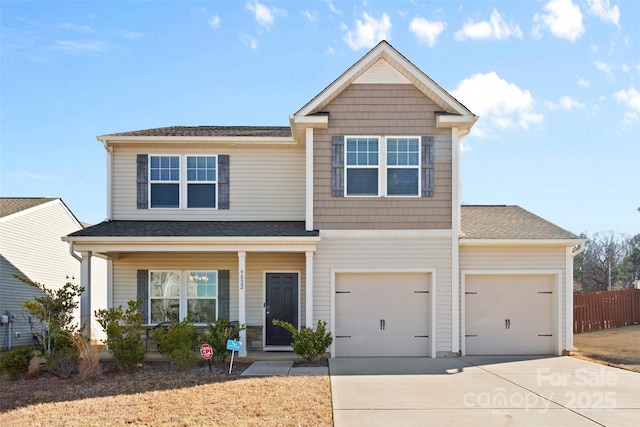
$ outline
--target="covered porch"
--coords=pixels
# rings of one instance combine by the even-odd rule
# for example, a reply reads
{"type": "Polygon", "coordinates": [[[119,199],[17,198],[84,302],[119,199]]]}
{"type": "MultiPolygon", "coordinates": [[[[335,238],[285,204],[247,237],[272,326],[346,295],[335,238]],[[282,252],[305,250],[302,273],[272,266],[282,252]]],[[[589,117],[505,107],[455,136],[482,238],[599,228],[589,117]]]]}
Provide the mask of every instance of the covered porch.
{"type": "MultiPolygon", "coordinates": [[[[280,318],[278,311],[283,304],[289,307],[291,319],[299,327],[312,327],[314,317],[313,264],[316,245],[320,239],[318,231],[305,231],[305,222],[225,222],[159,221],[108,221],[62,238],[70,243],[70,250],[79,254],[82,260],[81,284],[85,289],[81,302],[81,319],[83,323],[94,316],[90,301],[91,288],[90,259],[97,254],[108,259],[107,307],[120,306],[139,298],[143,300],[144,323],[152,325],[168,314],[160,308],[173,307],[172,319],[180,320],[195,310],[207,319],[223,317],[247,326],[239,336],[243,346],[240,357],[246,357],[250,352],[268,350],[286,350],[289,346],[279,343],[277,337],[271,336],[268,326],[272,317],[280,318]],[[206,276],[210,290],[201,292],[193,278],[206,276]],[[172,276],[168,286],[156,287],[159,275],[172,276]]],[[[93,331],[85,331],[89,337],[93,331]]]]}

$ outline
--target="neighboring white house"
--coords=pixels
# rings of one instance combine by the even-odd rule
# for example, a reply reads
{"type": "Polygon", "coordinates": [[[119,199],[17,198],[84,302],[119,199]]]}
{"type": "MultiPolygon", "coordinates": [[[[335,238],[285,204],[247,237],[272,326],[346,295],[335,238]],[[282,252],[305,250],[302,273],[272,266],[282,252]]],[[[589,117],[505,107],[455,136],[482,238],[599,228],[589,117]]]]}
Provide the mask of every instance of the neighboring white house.
{"type": "MultiPolygon", "coordinates": [[[[478,118],[384,40],[288,119],[291,126],[179,126],[109,134],[97,137],[107,150],[108,220],[67,236],[87,264],[96,253],[109,259],[109,306],[126,305],[128,300],[142,299],[145,323],[180,320],[188,316],[200,324],[224,317],[247,325],[241,334],[244,350],[288,350],[291,337],[272,324],[273,319],[286,320],[299,327],[314,327],[319,319],[327,322],[335,338],[331,356],[445,356],[455,354],[559,354],[572,347],[572,290],[573,248],[583,243],[578,237],[517,206],[460,206],[460,144],[478,118]]],[[[90,287],[90,277],[82,276],[83,283],[90,287]]]]}
{"type": "MultiPolygon", "coordinates": [[[[30,300],[42,294],[39,290],[16,279],[13,275],[18,275],[43,284],[52,289],[58,289],[67,282],[80,283],[80,262],[71,255],[68,244],[60,239],[66,235],[84,228],[60,198],[10,198],[2,197],[0,201],[0,315],[4,315],[11,320],[11,341],[8,336],[9,324],[5,323],[0,325],[0,350],[8,349],[10,340],[12,347],[33,343],[33,335],[41,326],[38,320],[31,317],[22,304],[24,300],[30,300]]],[[[106,260],[93,256],[91,273],[92,279],[92,306],[94,310],[106,307],[106,260]]],[[[91,327],[95,330],[95,339],[104,337],[100,327],[95,322],[91,327]]],[[[74,316],[79,319],[80,313],[78,309],[74,316]]]]}

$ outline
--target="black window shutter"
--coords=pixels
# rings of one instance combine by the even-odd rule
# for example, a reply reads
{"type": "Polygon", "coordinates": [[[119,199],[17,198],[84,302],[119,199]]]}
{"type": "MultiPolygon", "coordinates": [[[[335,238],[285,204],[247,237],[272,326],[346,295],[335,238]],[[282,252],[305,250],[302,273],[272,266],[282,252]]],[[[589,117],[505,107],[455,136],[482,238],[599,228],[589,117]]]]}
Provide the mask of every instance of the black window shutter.
{"type": "Polygon", "coordinates": [[[137,270],[137,299],[143,300],[140,309],[142,313],[142,324],[149,324],[148,301],[148,295],[149,283],[148,279],[149,275],[148,270],[137,270]]]}
{"type": "Polygon", "coordinates": [[[137,157],[137,209],[148,209],[148,154],[138,154],[137,157]]]}
{"type": "Polygon", "coordinates": [[[422,136],[421,152],[422,158],[422,197],[434,197],[434,137],[430,136],[422,136]]]}
{"type": "Polygon", "coordinates": [[[332,139],[331,182],[332,188],[332,197],[344,197],[344,136],[333,136],[332,139]]]}
{"type": "Polygon", "coordinates": [[[230,157],[229,155],[218,155],[218,209],[229,209],[230,203],[230,183],[229,179],[230,157]]]}
{"type": "Polygon", "coordinates": [[[219,270],[218,273],[218,318],[229,319],[230,313],[229,314],[230,286],[230,270],[219,270]]]}

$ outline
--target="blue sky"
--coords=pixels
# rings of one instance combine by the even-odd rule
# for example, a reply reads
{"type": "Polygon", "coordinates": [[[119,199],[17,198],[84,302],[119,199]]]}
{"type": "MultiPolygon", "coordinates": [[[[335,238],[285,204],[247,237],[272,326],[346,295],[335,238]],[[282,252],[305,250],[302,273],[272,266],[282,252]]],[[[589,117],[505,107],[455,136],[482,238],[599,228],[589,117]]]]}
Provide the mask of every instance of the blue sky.
{"type": "Polygon", "coordinates": [[[575,233],[613,231],[631,235],[640,233],[640,75],[640,0],[444,1],[78,1],[0,1],[0,195],[61,197],[80,220],[96,224],[106,216],[106,154],[96,135],[175,125],[288,125],[289,118],[383,38],[481,118],[462,144],[462,202],[468,204],[517,204],[575,233]]]}

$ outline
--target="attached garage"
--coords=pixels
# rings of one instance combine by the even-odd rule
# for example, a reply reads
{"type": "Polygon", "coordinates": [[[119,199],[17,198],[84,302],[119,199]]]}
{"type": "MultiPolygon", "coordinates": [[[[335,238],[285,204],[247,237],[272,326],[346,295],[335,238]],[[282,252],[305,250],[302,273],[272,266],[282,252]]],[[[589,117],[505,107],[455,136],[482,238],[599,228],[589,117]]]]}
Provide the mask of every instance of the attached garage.
{"type": "Polygon", "coordinates": [[[556,340],[559,333],[556,327],[556,298],[557,294],[556,275],[550,274],[463,274],[464,286],[464,354],[469,355],[532,355],[555,354],[556,340]]]}
{"type": "Polygon", "coordinates": [[[432,348],[432,315],[432,273],[389,273],[385,272],[349,273],[335,274],[335,356],[340,357],[434,356],[432,348]]]}

